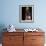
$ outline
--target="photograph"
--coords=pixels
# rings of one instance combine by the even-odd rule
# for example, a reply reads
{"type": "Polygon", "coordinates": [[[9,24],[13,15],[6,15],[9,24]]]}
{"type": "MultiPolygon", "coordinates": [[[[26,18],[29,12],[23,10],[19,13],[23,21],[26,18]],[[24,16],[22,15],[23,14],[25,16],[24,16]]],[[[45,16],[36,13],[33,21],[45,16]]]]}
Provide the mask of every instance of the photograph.
{"type": "Polygon", "coordinates": [[[33,5],[21,5],[20,8],[20,22],[33,22],[33,18],[34,16],[33,13],[34,15],[33,11],[34,13],[33,5]]]}

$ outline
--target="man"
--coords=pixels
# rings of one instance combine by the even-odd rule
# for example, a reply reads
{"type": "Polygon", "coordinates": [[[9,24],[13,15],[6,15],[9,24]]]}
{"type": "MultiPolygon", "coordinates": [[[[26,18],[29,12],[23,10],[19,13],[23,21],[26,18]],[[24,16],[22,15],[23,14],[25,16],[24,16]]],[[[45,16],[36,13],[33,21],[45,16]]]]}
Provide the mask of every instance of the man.
{"type": "Polygon", "coordinates": [[[25,20],[32,20],[32,13],[30,11],[29,7],[26,7],[25,12],[25,20]]]}

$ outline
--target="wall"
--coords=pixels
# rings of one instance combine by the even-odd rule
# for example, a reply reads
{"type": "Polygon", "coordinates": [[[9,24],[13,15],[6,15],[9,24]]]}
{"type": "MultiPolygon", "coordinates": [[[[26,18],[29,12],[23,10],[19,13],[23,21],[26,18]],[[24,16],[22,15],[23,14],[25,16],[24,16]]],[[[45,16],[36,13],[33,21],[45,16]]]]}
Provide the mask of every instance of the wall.
{"type": "Polygon", "coordinates": [[[1,8],[0,11],[1,12],[0,17],[0,26],[2,24],[6,26],[10,24],[12,24],[17,28],[27,28],[31,27],[29,28],[34,27],[39,27],[40,24],[40,27],[46,28],[46,20],[45,22],[46,18],[46,8],[45,3],[46,5],[46,0],[34,0],[36,1],[32,0],[27,1],[29,0],[0,0],[1,7],[0,5],[1,8]],[[19,5],[32,5],[33,3],[34,7],[34,22],[32,23],[20,23],[19,20],[19,5]]]}
{"type": "Polygon", "coordinates": [[[46,5],[46,0],[0,0],[0,28],[1,26],[0,30],[0,32],[3,26],[3,28],[9,26],[7,25],[12,24],[17,28],[21,28],[19,29],[23,28],[21,29],[26,28],[30,28],[28,27],[33,28],[38,28],[36,27],[42,28],[46,33],[46,20],[45,22],[46,18],[46,7],[45,3],[46,5]],[[19,20],[19,5],[32,5],[33,3],[34,7],[34,22],[32,23],[20,23],[19,20]]]}

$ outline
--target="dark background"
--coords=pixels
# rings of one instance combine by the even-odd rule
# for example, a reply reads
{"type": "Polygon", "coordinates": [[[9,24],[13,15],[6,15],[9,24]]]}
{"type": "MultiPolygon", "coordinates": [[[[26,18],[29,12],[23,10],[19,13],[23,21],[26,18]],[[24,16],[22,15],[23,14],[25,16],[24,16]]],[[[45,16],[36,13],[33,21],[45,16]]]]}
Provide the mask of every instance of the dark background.
{"type": "MultiPolygon", "coordinates": [[[[22,7],[22,20],[25,20],[25,15],[26,9],[25,11],[26,7],[22,7]]],[[[31,21],[32,19],[32,7],[29,7],[29,9],[31,16],[31,21]]]]}

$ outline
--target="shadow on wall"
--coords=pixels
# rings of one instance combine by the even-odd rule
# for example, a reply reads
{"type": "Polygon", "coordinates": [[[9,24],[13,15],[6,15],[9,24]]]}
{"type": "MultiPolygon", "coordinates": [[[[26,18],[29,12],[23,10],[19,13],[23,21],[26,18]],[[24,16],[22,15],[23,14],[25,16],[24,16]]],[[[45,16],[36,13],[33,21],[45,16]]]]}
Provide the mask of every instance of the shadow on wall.
{"type": "Polygon", "coordinates": [[[0,24],[0,43],[2,43],[2,38],[3,34],[1,33],[6,32],[6,28],[4,24],[0,24]],[[4,31],[4,29],[5,29],[5,30],[4,31]]]}

